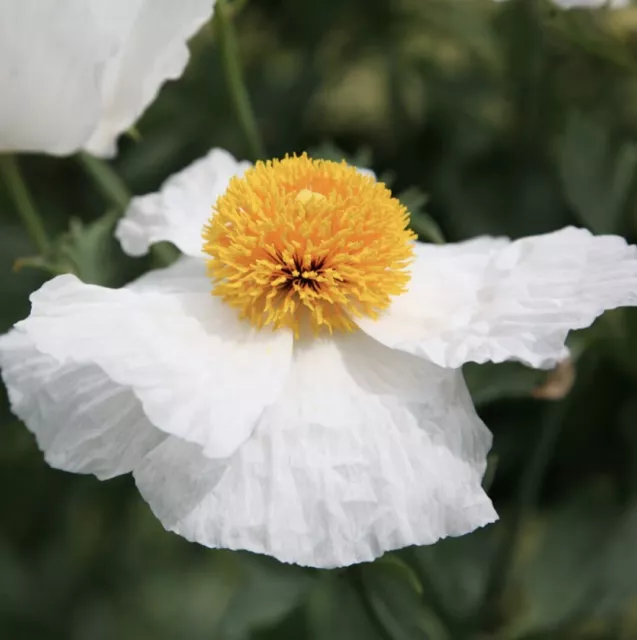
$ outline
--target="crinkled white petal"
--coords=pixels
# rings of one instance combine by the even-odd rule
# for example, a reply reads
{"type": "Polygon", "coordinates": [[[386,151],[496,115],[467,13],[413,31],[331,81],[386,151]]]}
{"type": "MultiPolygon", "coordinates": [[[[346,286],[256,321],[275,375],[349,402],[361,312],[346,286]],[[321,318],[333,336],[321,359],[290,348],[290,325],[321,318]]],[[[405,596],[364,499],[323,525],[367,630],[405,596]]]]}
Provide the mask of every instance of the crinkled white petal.
{"type": "MultiPolygon", "coordinates": [[[[135,18],[117,56],[109,60],[104,78],[103,90],[104,108],[96,129],[84,147],[88,151],[97,155],[112,155],[116,152],[115,141],[120,133],[129,129],[156,97],[165,80],[175,80],[181,76],[189,60],[189,51],[186,43],[212,16],[215,0],[137,0],[138,8],[135,18]]],[[[121,33],[119,15],[131,12],[131,0],[110,1],[106,3],[102,1],[95,4],[96,17],[103,28],[110,26],[115,33],[121,33]]]]}
{"type": "Polygon", "coordinates": [[[139,401],[130,390],[113,382],[95,365],[62,364],[50,356],[37,350],[27,335],[19,330],[13,330],[0,337],[0,366],[13,411],[35,435],[48,463],[54,467],[77,473],[91,473],[102,479],[130,472],[141,461],[142,457],[168,437],[149,423],[139,401]]]}
{"type": "Polygon", "coordinates": [[[608,309],[637,304],[637,249],[618,236],[593,236],[586,230],[569,227],[553,233],[525,238],[512,242],[500,239],[479,239],[465,243],[444,246],[418,245],[408,292],[394,300],[389,310],[376,321],[367,318],[357,319],[359,326],[367,333],[384,344],[428,359],[444,367],[458,367],[467,362],[503,361],[514,358],[535,367],[552,367],[567,354],[564,343],[569,331],[589,326],[595,318],[608,309]]]}
{"type": "Polygon", "coordinates": [[[211,294],[212,285],[210,279],[205,276],[205,263],[201,259],[182,256],[167,268],[148,271],[138,278],[125,286],[125,290],[143,293],[188,294],[211,294]]]}
{"type": "Polygon", "coordinates": [[[202,256],[202,231],[212,212],[212,207],[218,198],[226,189],[231,178],[236,175],[242,175],[249,166],[250,162],[238,161],[227,151],[220,149],[213,149],[204,157],[194,162],[185,169],[169,178],[162,186],[158,193],[133,198],[127,211],[118,224],[115,234],[127,254],[137,256],[146,254],[152,244],[162,241],[173,242],[185,255],[202,256]]]}
{"type": "Polygon", "coordinates": [[[287,376],[292,356],[292,334],[288,331],[257,331],[248,323],[239,320],[235,311],[210,294],[203,260],[184,258],[173,267],[148,274],[134,287],[116,290],[84,284],[70,274],[54,278],[33,294],[31,316],[15,326],[26,334],[36,349],[64,364],[99,367],[111,381],[132,391],[152,424],[162,431],[201,445],[208,456],[228,457],[250,435],[263,410],[278,397],[287,376]]]}
{"type": "Polygon", "coordinates": [[[83,148],[97,155],[114,155],[117,136],[131,127],[154,98],[163,82],[180,76],[188,59],[187,41],[211,16],[214,2],[209,0],[61,0],[0,0],[0,57],[3,67],[0,77],[0,151],[33,151],[64,155],[83,148]]]}
{"type": "Polygon", "coordinates": [[[227,460],[210,460],[199,447],[172,436],[150,452],[134,473],[140,491],[166,528],[206,546],[249,550],[274,556],[283,561],[318,567],[342,566],[373,559],[386,551],[408,545],[433,543],[441,537],[465,534],[498,518],[480,483],[492,437],[475,412],[460,371],[442,369],[416,357],[388,349],[361,333],[297,343],[288,382],[275,405],[265,410],[253,435],[227,460]]]}

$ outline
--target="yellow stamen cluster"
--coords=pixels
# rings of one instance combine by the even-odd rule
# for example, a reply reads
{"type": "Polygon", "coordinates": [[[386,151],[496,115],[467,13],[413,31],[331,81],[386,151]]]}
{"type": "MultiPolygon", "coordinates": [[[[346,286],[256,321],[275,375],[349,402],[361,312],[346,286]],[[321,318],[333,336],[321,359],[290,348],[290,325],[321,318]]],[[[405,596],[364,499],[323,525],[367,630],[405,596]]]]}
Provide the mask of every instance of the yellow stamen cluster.
{"type": "Polygon", "coordinates": [[[408,230],[408,212],[383,184],[344,163],[310,159],[305,155],[258,163],[241,177],[235,177],[213,207],[213,215],[204,229],[204,251],[209,255],[208,272],[214,283],[213,293],[221,297],[257,326],[290,327],[298,337],[301,327],[309,326],[317,332],[323,327],[330,331],[355,329],[353,318],[365,315],[374,317],[390,304],[390,297],[404,293],[409,276],[406,268],[412,258],[414,234],[408,230]]]}

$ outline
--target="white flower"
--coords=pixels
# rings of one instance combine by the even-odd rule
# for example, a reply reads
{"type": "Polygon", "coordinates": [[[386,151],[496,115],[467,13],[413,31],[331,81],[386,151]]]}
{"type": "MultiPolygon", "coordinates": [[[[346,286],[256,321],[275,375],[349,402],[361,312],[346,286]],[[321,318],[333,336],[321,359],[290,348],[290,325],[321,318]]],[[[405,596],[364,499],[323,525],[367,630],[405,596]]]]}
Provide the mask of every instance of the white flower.
{"type": "Polygon", "coordinates": [[[173,267],[151,272],[119,291],[88,285],[69,275],[55,277],[32,296],[32,314],[0,339],[0,362],[14,412],[32,429],[51,466],[106,478],[131,471],[142,494],[166,528],[209,547],[239,548],[270,554],[282,560],[319,567],[341,566],[374,558],[391,549],[467,533],[498,518],[480,484],[492,438],[474,410],[459,367],[468,361],[519,359],[533,366],[550,367],[565,356],[564,340],[569,329],[587,326],[605,309],[637,303],[637,250],[615,236],[594,237],[585,230],[572,228],[516,241],[486,237],[442,247],[415,243],[406,228],[406,212],[381,184],[345,165],[295,157],[250,169],[223,151],[215,150],[168,181],[159,193],[134,199],[117,233],[126,251],[140,255],[155,241],[171,240],[186,253],[173,267]]]}
{"type": "MultiPolygon", "coordinates": [[[[565,9],[578,8],[578,7],[589,8],[609,7],[614,9],[626,7],[630,5],[630,0],[553,0],[554,3],[565,9]]],[[[495,0],[499,2],[503,0],[495,0]]]]}
{"type": "Polygon", "coordinates": [[[554,0],[555,3],[566,9],[578,7],[593,8],[607,6],[610,8],[622,8],[627,6],[630,4],[630,0],[554,0]]]}
{"type": "Polygon", "coordinates": [[[0,140],[0,151],[31,151],[65,155],[83,149],[100,156],[114,155],[117,136],[131,127],[156,96],[161,85],[168,79],[178,78],[185,68],[189,54],[185,43],[211,16],[214,0],[37,0],[0,0],[0,140]]]}

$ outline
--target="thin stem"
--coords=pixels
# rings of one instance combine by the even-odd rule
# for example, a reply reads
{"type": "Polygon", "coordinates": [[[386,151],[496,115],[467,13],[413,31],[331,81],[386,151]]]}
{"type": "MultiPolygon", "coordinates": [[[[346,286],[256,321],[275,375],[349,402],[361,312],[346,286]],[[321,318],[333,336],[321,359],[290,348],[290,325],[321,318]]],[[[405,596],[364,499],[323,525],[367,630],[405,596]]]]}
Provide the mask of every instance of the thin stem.
{"type": "Polygon", "coordinates": [[[218,0],[215,10],[214,24],[219,41],[220,52],[229,92],[238,116],[239,122],[253,159],[265,158],[264,148],[243,76],[240,60],[236,34],[227,0],[218,0]]]}
{"type": "Polygon", "coordinates": [[[31,239],[41,254],[48,253],[50,243],[41,217],[37,210],[22,176],[16,158],[10,155],[0,156],[0,168],[8,189],[23,223],[31,239]]]}
{"type": "Polygon", "coordinates": [[[107,163],[100,159],[83,152],[78,157],[80,162],[105,197],[114,205],[119,209],[125,209],[131,199],[131,195],[126,185],[122,179],[107,163]]]}
{"type": "MultiPolygon", "coordinates": [[[[83,167],[102,193],[120,212],[126,209],[132,196],[127,186],[120,176],[111,168],[109,164],[100,159],[85,153],[80,153],[78,158],[83,167]]],[[[163,267],[172,264],[180,253],[174,248],[166,243],[154,244],[150,249],[155,267],[163,267]]]]}
{"type": "Polygon", "coordinates": [[[518,21],[521,26],[516,41],[517,54],[520,58],[520,68],[518,72],[515,100],[516,109],[519,122],[518,127],[523,145],[528,151],[537,148],[538,137],[537,133],[542,124],[542,95],[546,82],[546,55],[545,38],[540,20],[538,3],[534,0],[520,0],[518,7],[518,21]]]}
{"type": "Polygon", "coordinates": [[[544,421],[537,444],[522,474],[515,507],[496,554],[477,613],[479,626],[483,625],[490,617],[492,604],[498,600],[506,585],[514,556],[517,550],[521,529],[535,508],[546,470],[551,458],[562,427],[566,404],[564,400],[548,406],[548,415],[544,421]]]}

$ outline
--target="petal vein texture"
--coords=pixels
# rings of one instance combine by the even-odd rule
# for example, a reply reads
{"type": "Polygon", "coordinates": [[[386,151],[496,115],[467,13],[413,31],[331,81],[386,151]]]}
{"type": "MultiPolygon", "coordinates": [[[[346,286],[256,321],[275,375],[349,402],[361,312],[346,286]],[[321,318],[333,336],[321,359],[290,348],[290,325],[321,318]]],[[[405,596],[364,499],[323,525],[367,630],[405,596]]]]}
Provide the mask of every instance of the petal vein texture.
{"type": "Polygon", "coordinates": [[[289,369],[292,353],[292,335],[288,332],[258,332],[249,325],[237,322],[233,312],[209,294],[204,261],[184,258],[173,267],[148,274],[132,288],[113,290],[82,283],[73,276],[60,276],[50,281],[32,296],[32,315],[15,327],[25,333],[37,351],[65,365],[98,368],[115,384],[130,390],[141,403],[148,419],[159,430],[198,444],[212,457],[229,455],[250,435],[263,409],[277,398],[289,369]]]}
{"type": "Polygon", "coordinates": [[[442,369],[420,359],[385,348],[361,334],[341,334],[337,340],[318,340],[297,344],[290,376],[279,401],[265,410],[251,438],[227,460],[211,460],[202,454],[201,448],[171,437],[149,453],[134,474],[141,492],[166,527],[189,539],[211,547],[242,549],[272,555],[283,561],[325,568],[372,560],[388,550],[414,544],[431,544],[443,536],[462,535],[498,518],[480,484],[492,437],[475,413],[460,372],[442,369]]]}

